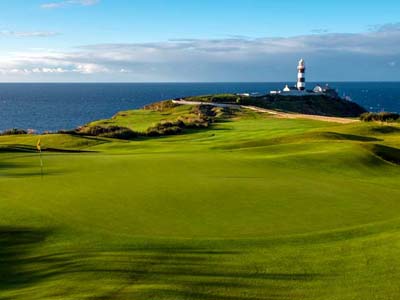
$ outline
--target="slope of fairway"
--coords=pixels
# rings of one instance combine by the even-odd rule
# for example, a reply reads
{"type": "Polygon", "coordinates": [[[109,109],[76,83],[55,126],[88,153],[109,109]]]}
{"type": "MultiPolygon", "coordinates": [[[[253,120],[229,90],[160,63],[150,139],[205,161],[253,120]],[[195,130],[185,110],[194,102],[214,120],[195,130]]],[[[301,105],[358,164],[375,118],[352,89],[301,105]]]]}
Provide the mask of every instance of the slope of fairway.
{"type": "MultiPolygon", "coordinates": [[[[45,175],[41,177],[38,153],[14,151],[19,144],[32,149],[37,141],[34,136],[0,137],[0,192],[0,299],[251,299],[397,299],[400,294],[398,284],[400,277],[400,168],[396,163],[386,160],[376,150],[376,145],[397,149],[400,139],[396,124],[391,130],[380,124],[339,124],[307,120],[281,119],[252,112],[241,112],[235,117],[218,122],[209,129],[188,132],[182,135],[124,141],[64,135],[42,137],[43,146],[52,149],[86,150],[85,153],[44,152],[45,175]]],[[[136,121],[133,112],[128,123],[136,121]]]]}

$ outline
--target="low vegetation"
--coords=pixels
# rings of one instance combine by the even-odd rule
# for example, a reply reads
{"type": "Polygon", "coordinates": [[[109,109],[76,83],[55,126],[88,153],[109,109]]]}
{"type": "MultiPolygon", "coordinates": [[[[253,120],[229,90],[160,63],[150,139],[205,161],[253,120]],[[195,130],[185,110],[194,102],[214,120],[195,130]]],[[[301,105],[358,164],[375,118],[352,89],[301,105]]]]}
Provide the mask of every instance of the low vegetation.
{"type": "Polygon", "coordinates": [[[96,136],[110,138],[121,139],[125,139],[127,140],[135,138],[139,135],[135,132],[130,129],[125,127],[115,126],[101,127],[103,126],[84,126],[82,127],[77,129],[74,133],[76,134],[88,136],[96,136]]]}
{"type": "MultiPolygon", "coordinates": [[[[163,101],[157,102],[144,106],[144,110],[154,111],[159,112],[166,112],[179,106],[178,104],[174,104],[172,100],[165,100],[167,101],[163,101]]],[[[123,114],[123,112],[118,114],[117,115],[123,114]]]]}
{"type": "Polygon", "coordinates": [[[28,134],[28,131],[23,129],[17,129],[13,128],[15,129],[11,129],[0,132],[0,136],[13,135],[21,135],[28,134]]]}
{"type": "Polygon", "coordinates": [[[383,112],[377,113],[368,112],[366,113],[365,113],[360,116],[360,120],[367,122],[399,122],[400,120],[400,114],[387,112],[383,112]]]}
{"type": "Polygon", "coordinates": [[[237,103],[241,99],[244,97],[232,94],[215,94],[213,95],[208,95],[189,97],[185,98],[186,101],[197,101],[211,103],[237,103]]]}
{"type": "Polygon", "coordinates": [[[147,129],[146,135],[149,136],[158,136],[169,135],[173,135],[181,133],[185,127],[185,125],[183,121],[180,120],[172,122],[170,121],[163,121],[147,129]]]}

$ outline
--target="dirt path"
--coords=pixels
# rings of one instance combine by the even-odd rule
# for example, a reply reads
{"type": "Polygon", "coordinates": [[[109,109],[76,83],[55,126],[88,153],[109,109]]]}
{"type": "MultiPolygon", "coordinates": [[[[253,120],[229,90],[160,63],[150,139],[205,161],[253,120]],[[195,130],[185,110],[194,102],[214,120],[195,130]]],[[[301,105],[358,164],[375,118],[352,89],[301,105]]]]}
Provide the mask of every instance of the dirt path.
{"type": "Polygon", "coordinates": [[[173,100],[173,103],[183,105],[207,105],[219,107],[243,108],[252,110],[257,112],[266,113],[273,115],[279,118],[294,119],[307,119],[345,124],[360,122],[356,119],[337,117],[332,117],[317,115],[313,115],[294,113],[288,113],[256,107],[254,106],[246,106],[230,104],[207,103],[203,102],[199,102],[180,100],[173,100]]]}
{"type": "Polygon", "coordinates": [[[242,107],[239,105],[231,104],[213,103],[203,102],[199,101],[195,101],[177,100],[172,100],[173,103],[181,105],[206,105],[218,107],[227,107],[236,108],[238,109],[242,107]]]}
{"type": "Polygon", "coordinates": [[[273,110],[270,110],[252,106],[243,106],[241,107],[246,108],[254,111],[267,113],[275,116],[280,118],[295,119],[307,119],[338,123],[345,124],[346,124],[358,122],[360,121],[356,119],[337,117],[332,117],[317,115],[313,115],[294,113],[286,113],[273,110]]]}

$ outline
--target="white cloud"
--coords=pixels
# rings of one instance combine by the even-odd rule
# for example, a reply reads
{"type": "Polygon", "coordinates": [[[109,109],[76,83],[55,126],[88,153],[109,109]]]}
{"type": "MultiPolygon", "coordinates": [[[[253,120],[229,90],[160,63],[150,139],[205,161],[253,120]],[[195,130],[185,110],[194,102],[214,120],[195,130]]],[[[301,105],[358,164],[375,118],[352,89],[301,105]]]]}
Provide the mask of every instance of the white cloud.
{"type": "Polygon", "coordinates": [[[322,34],[329,33],[330,31],[329,29],[325,28],[314,28],[316,29],[312,29],[311,32],[311,33],[316,34],[322,34]]]}
{"type": "Polygon", "coordinates": [[[83,64],[78,64],[75,69],[73,69],[70,71],[84,74],[88,74],[105,73],[110,71],[104,66],[92,63],[85,63],[83,64]]]}
{"type": "Polygon", "coordinates": [[[370,31],[384,32],[393,31],[399,31],[400,29],[400,22],[396,23],[391,23],[383,24],[373,25],[369,27],[370,31]]]}
{"type": "Polygon", "coordinates": [[[97,4],[101,1],[99,0],[66,0],[64,1],[58,1],[46,3],[42,4],[41,7],[45,9],[50,9],[61,8],[71,6],[92,6],[97,4]]]}
{"type": "Polygon", "coordinates": [[[400,74],[396,73],[396,62],[400,60],[400,26],[386,25],[367,32],[351,34],[335,33],[315,34],[285,38],[262,38],[252,39],[245,37],[234,37],[222,39],[179,39],[162,42],[146,43],[104,44],[81,46],[72,51],[34,50],[24,53],[11,53],[6,57],[0,57],[1,74],[21,74],[32,76],[38,74],[50,76],[68,76],[69,81],[74,76],[111,81],[127,80],[138,81],[219,81],[272,80],[276,81],[287,80],[288,76],[293,76],[298,57],[305,57],[312,68],[311,79],[334,80],[400,80],[400,74]]]}
{"type": "Polygon", "coordinates": [[[59,33],[50,31],[16,31],[4,30],[0,30],[0,36],[13,37],[21,38],[34,37],[49,37],[59,35],[59,33]]]}

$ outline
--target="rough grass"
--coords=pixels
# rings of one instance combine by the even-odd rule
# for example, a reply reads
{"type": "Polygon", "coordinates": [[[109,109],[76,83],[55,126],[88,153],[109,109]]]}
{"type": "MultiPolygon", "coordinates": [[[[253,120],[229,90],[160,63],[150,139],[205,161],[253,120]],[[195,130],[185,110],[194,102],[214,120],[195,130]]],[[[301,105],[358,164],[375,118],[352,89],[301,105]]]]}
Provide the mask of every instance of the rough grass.
{"type": "MultiPolygon", "coordinates": [[[[128,141],[89,138],[65,135],[42,136],[42,147],[92,151],[88,153],[44,153],[45,176],[41,179],[38,153],[0,152],[0,299],[224,299],[242,300],[272,299],[398,299],[400,274],[400,210],[399,166],[376,154],[378,150],[393,154],[399,147],[400,135],[396,126],[363,123],[342,125],[318,121],[277,119],[253,112],[240,112],[230,120],[214,124],[210,129],[196,130],[184,135],[128,141]]],[[[34,147],[37,137],[31,136],[0,137],[0,147],[34,147]]],[[[126,123],[146,126],[155,122],[145,114],[154,112],[141,111],[128,113],[126,123]]],[[[190,107],[181,107],[183,113],[190,113],[190,107]]],[[[162,120],[158,111],[156,123],[162,120]]],[[[124,122],[120,115],[117,126],[124,122]]]]}
{"type": "Polygon", "coordinates": [[[159,107],[157,106],[153,106],[146,109],[138,110],[127,111],[121,112],[115,115],[112,119],[102,120],[90,123],[88,126],[119,126],[128,128],[136,132],[145,133],[147,129],[153,126],[158,123],[165,121],[174,121],[181,117],[186,116],[192,116],[192,106],[176,106],[168,107],[163,106],[159,107]]]}
{"type": "Polygon", "coordinates": [[[215,94],[213,95],[208,95],[198,96],[188,97],[184,99],[187,101],[193,101],[197,102],[198,101],[202,102],[215,103],[235,103],[244,97],[233,94],[215,94]]]}
{"type": "Polygon", "coordinates": [[[395,113],[385,112],[376,113],[366,112],[360,116],[360,120],[367,122],[388,122],[386,123],[396,122],[400,121],[400,114],[395,113]]]}

